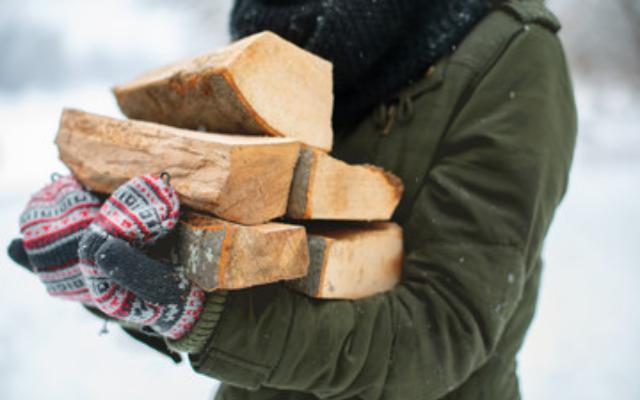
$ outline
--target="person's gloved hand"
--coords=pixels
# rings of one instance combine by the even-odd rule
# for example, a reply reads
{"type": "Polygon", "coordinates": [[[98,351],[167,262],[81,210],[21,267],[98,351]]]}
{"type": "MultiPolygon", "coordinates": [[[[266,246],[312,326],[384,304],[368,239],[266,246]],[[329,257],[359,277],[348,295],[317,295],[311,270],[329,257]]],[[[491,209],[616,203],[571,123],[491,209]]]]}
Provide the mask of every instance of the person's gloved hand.
{"type": "Polygon", "coordinates": [[[64,299],[89,303],[91,299],[79,266],[78,253],[78,243],[87,227],[94,219],[100,207],[100,202],[98,198],[86,190],[71,176],[59,177],[32,196],[20,218],[21,239],[14,239],[8,249],[9,256],[17,263],[34,273],[41,279],[50,295],[64,299]]]}
{"type": "Polygon", "coordinates": [[[79,254],[83,263],[82,270],[95,306],[109,316],[124,321],[150,327],[159,334],[172,339],[178,339],[190,331],[202,311],[205,292],[188,282],[180,267],[151,259],[138,249],[150,245],[170,232],[177,222],[179,215],[179,201],[172,187],[158,176],[146,175],[131,180],[116,190],[101,208],[95,220],[84,234],[79,247],[79,254]]]}

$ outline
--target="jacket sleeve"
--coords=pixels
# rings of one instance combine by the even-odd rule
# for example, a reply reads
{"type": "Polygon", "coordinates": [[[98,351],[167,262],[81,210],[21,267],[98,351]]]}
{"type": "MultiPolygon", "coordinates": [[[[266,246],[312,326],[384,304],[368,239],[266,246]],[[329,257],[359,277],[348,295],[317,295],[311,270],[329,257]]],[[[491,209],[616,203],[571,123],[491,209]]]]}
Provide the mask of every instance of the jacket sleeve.
{"type": "Polygon", "coordinates": [[[317,301],[291,292],[278,284],[230,293],[221,318],[203,350],[190,356],[195,370],[244,388],[270,387],[311,393],[320,398],[349,398],[359,396],[376,398],[386,385],[410,385],[417,398],[438,398],[465,380],[490,357],[519,303],[532,261],[539,255],[541,244],[555,209],[565,191],[575,138],[575,111],[571,86],[559,40],[547,30],[534,25],[515,38],[491,68],[476,82],[440,143],[434,163],[427,174],[405,226],[405,258],[402,282],[393,291],[357,301],[317,301]]]}

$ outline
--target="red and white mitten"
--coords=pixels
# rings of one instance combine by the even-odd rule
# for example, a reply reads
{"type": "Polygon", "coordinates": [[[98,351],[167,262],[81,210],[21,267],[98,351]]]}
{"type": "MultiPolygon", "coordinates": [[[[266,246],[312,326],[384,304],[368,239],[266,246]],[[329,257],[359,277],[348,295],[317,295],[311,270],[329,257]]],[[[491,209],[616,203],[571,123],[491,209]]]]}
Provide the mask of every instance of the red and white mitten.
{"type": "Polygon", "coordinates": [[[33,195],[20,217],[20,230],[23,238],[14,240],[9,247],[9,254],[12,259],[37,275],[44,284],[48,292],[52,296],[68,300],[90,303],[91,299],[80,269],[78,257],[78,244],[83,234],[98,212],[101,203],[98,198],[86,190],[71,176],[61,176],[33,195]]]}
{"type": "Polygon", "coordinates": [[[196,322],[203,308],[204,292],[186,279],[181,267],[151,259],[140,250],[151,245],[171,231],[179,219],[179,203],[176,193],[167,181],[156,175],[145,175],[131,180],[119,187],[105,203],[81,240],[79,251],[80,257],[83,261],[83,271],[93,302],[102,312],[117,319],[150,327],[161,335],[174,339],[184,336],[196,322]]]}

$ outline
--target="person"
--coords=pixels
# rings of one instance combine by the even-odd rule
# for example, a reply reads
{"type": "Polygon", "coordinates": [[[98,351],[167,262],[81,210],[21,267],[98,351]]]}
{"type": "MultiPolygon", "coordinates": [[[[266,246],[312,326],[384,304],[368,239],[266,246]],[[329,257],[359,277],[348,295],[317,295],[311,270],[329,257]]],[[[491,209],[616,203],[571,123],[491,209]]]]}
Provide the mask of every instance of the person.
{"type": "MultiPolygon", "coordinates": [[[[121,286],[123,296],[139,297],[137,307],[114,310],[103,304],[100,311],[141,329],[126,328],[137,338],[158,349],[186,352],[195,371],[222,381],[216,399],[316,399],[519,399],[516,359],[533,316],[541,279],[543,241],[558,205],[566,192],[576,133],[576,115],[572,87],[561,43],[556,35],[561,25],[540,0],[235,0],[231,18],[231,31],[235,39],[263,30],[272,31],[333,62],[335,75],[334,155],[351,163],[373,163],[401,177],[406,189],[393,219],[403,226],[405,251],[401,281],[393,290],[359,300],[318,301],[298,294],[279,284],[204,295],[173,276],[166,263],[156,269],[131,238],[146,237],[139,231],[121,236],[107,225],[90,228],[106,209],[89,209],[81,237],[64,241],[82,249],[91,236],[98,244],[86,254],[108,285],[121,286]],[[176,328],[149,324],[148,308],[172,306],[193,318],[176,328]],[[147,276],[164,290],[157,294],[142,277],[147,276]]],[[[9,250],[13,258],[28,266],[36,261],[22,241],[15,241],[9,250]]],[[[44,276],[51,293],[57,290],[44,276]]],[[[98,207],[92,199],[85,207],[98,207]]]]}

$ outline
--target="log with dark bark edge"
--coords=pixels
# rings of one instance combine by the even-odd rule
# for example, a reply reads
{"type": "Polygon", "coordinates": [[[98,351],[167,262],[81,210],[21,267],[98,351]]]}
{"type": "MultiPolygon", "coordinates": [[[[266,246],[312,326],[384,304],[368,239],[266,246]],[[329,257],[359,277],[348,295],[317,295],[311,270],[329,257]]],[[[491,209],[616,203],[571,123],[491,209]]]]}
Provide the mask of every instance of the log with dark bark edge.
{"type": "Polygon", "coordinates": [[[332,67],[330,63],[300,48],[270,32],[263,32],[240,40],[218,51],[183,61],[148,73],[128,83],[116,86],[113,90],[121,110],[127,117],[191,129],[204,129],[208,131],[244,134],[255,134],[290,137],[328,152],[331,148],[333,139],[331,120],[333,105],[332,82],[332,67]]]}
{"type": "Polygon", "coordinates": [[[309,271],[306,277],[286,282],[288,286],[311,297],[325,299],[356,299],[366,297],[392,289],[400,280],[403,255],[402,228],[394,223],[387,222],[367,224],[357,227],[345,227],[327,226],[307,228],[310,257],[309,271]]]}
{"type": "Polygon", "coordinates": [[[111,193],[120,185],[134,176],[165,171],[170,174],[172,183],[183,204],[214,214],[230,221],[246,224],[260,224],[285,214],[290,187],[300,144],[289,138],[258,137],[212,134],[185,130],[139,121],[115,119],[75,110],[65,110],[62,115],[59,131],[56,140],[60,158],[84,185],[97,192],[111,193]]]}
{"type": "Polygon", "coordinates": [[[305,231],[304,227],[279,223],[271,223],[253,226],[245,226],[206,216],[193,213],[188,213],[182,217],[177,229],[176,261],[185,267],[185,271],[191,280],[207,291],[222,289],[238,289],[306,276],[309,264],[309,256],[305,231]]]}
{"type": "Polygon", "coordinates": [[[287,212],[287,216],[294,219],[381,221],[390,219],[402,196],[403,186],[400,179],[378,167],[367,165],[350,165],[319,151],[303,146],[295,171],[287,212]]]}

